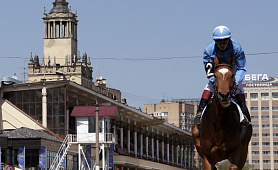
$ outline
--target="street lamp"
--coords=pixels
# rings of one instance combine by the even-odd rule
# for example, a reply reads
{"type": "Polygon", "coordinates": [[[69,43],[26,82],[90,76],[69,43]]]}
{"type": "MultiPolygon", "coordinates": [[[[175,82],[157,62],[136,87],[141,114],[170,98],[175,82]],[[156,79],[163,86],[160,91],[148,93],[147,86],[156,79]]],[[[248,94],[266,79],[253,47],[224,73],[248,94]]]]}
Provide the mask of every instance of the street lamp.
{"type": "MultiPolygon", "coordinates": [[[[96,169],[97,170],[101,169],[100,168],[99,151],[99,106],[97,96],[97,89],[95,93],[96,105],[96,167],[95,165],[96,169]]],[[[98,82],[97,81],[97,86],[96,86],[98,90],[99,84],[99,80],[97,80],[98,82]]]]}

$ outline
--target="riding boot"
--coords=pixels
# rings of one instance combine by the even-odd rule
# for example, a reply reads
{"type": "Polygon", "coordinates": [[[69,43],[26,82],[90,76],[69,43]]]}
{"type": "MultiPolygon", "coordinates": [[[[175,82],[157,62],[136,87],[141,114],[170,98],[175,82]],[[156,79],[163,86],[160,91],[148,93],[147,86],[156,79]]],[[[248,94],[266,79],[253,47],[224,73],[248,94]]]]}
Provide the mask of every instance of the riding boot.
{"type": "Polygon", "coordinates": [[[238,102],[238,104],[240,107],[244,115],[244,119],[240,122],[241,126],[247,126],[251,125],[251,119],[250,114],[246,106],[245,102],[238,102]]]}
{"type": "Polygon", "coordinates": [[[197,112],[194,119],[194,123],[198,125],[202,124],[201,123],[201,116],[203,111],[209,100],[210,99],[207,99],[201,98],[200,103],[198,107],[197,112]]]}

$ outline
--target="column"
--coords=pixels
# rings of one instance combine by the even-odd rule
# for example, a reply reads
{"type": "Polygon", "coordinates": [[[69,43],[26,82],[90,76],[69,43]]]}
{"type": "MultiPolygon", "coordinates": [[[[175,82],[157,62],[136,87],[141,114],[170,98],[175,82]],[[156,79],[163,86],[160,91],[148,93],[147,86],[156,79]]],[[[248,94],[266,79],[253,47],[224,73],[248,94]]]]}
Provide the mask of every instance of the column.
{"type": "Polygon", "coordinates": [[[173,166],[175,162],[174,159],[174,142],[172,137],[171,141],[172,139],[171,152],[172,157],[171,159],[172,161],[171,160],[173,166]]]}
{"type": "Polygon", "coordinates": [[[141,127],[140,132],[140,157],[142,160],[143,156],[143,145],[144,147],[143,140],[143,132],[141,127]]]}
{"type": "Polygon", "coordinates": [[[170,161],[170,157],[169,154],[170,156],[170,152],[169,145],[170,145],[169,142],[169,134],[167,134],[167,147],[166,145],[167,149],[167,161],[168,165],[170,161]]]}
{"type": "Polygon", "coordinates": [[[187,158],[188,167],[191,167],[191,163],[190,152],[190,144],[188,142],[187,147],[188,151],[187,152],[188,160],[187,158]]]}
{"type": "Polygon", "coordinates": [[[178,149],[178,143],[176,141],[175,145],[176,149],[176,163],[178,166],[179,162],[178,151],[179,147],[178,149]]]}
{"type": "Polygon", "coordinates": [[[52,33],[52,38],[56,38],[56,22],[54,20],[52,23],[52,31],[51,29],[52,33]]]}
{"type": "Polygon", "coordinates": [[[47,127],[47,92],[46,87],[43,87],[42,90],[42,125],[46,127],[47,127]]]}
{"type": "Polygon", "coordinates": [[[60,21],[59,25],[59,29],[60,33],[59,34],[59,38],[62,38],[64,36],[62,35],[63,33],[62,27],[63,29],[62,25],[62,21],[60,21]]]}
{"type": "Polygon", "coordinates": [[[156,144],[156,154],[157,160],[159,163],[159,135],[157,130],[156,144]]]}
{"type": "Polygon", "coordinates": [[[184,168],[188,167],[187,166],[187,153],[186,144],[184,144],[184,149],[183,154],[184,152],[183,156],[184,154],[184,168]]]}
{"type": "Polygon", "coordinates": [[[128,123],[127,127],[128,125],[127,132],[127,139],[128,137],[127,141],[128,139],[127,144],[128,142],[127,146],[128,154],[130,154],[130,119],[128,119],[128,123]]]}
{"type": "Polygon", "coordinates": [[[77,41],[77,24],[75,24],[76,26],[76,28],[75,31],[76,29],[75,34],[75,38],[77,41]]]}
{"type": "Polygon", "coordinates": [[[123,148],[123,138],[124,140],[123,136],[123,132],[124,134],[123,129],[123,122],[121,117],[120,126],[120,146],[122,150],[123,148]]]}
{"type": "Polygon", "coordinates": [[[154,137],[153,130],[152,128],[151,139],[151,148],[152,154],[151,152],[152,156],[152,161],[154,161],[154,137]]]}
{"type": "Polygon", "coordinates": [[[137,135],[136,122],[134,122],[134,152],[136,158],[137,156],[137,135]]]}
{"type": "Polygon", "coordinates": [[[161,147],[162,153],[161,151],[162,156],[162,160],[163,164],[165,160],[164,159],[164,132],[162,132],[162,136],[161,147]]]}
{"type": "Polygon", "coordinates": [[[48,34],[47,32],[47,38],[51,38],[51,33],[50,29],[51,31],[50,22],[47,22],[48,26],[47,30],[48,34]]]}
{"type": "Polygon", "coordinates": [[[194,163],[194,146],[191,142],[190,147],[191,145],[191,167],[193,167],[194,163]]]}
{"type": "Polygon", "coordinates": [[[69,37],[72,37],[72,24],[71,23],[73,22],[69,21],[69,29],[68,27],[69,33],[69,37]]]}
{"type": "Polygon", "coordinates": [[[146,136],[145,140],[146,142],[145,141],[146,151],[146,159],[148,159],[148,127],[146,127],[146,136]]]}
{"type": "Polygon", "coordinates": [[[183,159],[184,155],[183,154],[184,147],[181,143],[180,147],[181,145],[180,150],[180,166],[183,167],[183,159]]]}
{"type": "Polygon", "coordinates": [[[65,27],[64,31],[66,39],[68,36],[68,21],[65,22],[65,27]]]}
{"type": "Polygon", "coordinates": [[[48,23],[44,22],[44,38],[47,38],[47,24],[48,23]]]}

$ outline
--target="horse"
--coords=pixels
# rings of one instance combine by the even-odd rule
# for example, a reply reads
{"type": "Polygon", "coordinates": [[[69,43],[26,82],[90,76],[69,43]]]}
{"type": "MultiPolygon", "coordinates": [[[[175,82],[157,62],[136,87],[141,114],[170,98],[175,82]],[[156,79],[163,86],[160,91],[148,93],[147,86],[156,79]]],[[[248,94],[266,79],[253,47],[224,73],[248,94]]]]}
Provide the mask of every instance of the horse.
{"type": "Polygon", "coordinates": [[[252,134],[252,126],[242,127],[240,125],[240,116],[239,112],[234,105],[231,100],[234,93],[235,80],[233,70],[232,72],[232,67],[234,64],[233,56],[231,56],[227,64],[220,64],[217,57],[214,58],[214,65],[215,69],[214,73],[215,79],[215,83],[214,94],[210,104],[206,110],[205,115],[202,116],[202,121],[200,127],[194,123],[192,130],[192,135],[198,154],[203,158],[205,170],[217,170],[216,166],[215,166],[217,162],[228,159],[230,163],[229,170],[242,170],[246,161],[248,151],[248,147],[252,134]],[[244,131],[245,135],[241,138],[241,132],[244,131]]]}

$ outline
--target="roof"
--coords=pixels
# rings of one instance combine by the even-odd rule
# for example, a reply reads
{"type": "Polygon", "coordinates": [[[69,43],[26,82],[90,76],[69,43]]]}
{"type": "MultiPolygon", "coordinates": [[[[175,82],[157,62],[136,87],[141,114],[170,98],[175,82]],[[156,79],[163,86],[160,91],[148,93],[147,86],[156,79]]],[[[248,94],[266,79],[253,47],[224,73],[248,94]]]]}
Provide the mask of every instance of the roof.
{"type": "Polygon", "coordinates": [[[69,13],[70,9],[69,11],[68,5],[68,1],[67,3],[66,0],[55,0],[55,2],[53,2],[53,8],[51,9],[49,13],[51,14],[52,13],[69,13]]]}
{"type": "Polygon", "coordinates": [[[61,140],[60,140],[54,136],[50,134],[44,130],[35,130],[24,127],[9,131],[4,131],[1,135],[0,133],[0,137],[17,138],[24,139],[37,138],[41,138],[54,141],[61,142],[61,140]]]}
{"type": "MultiPolygon", "coordinates": [[[[87,117],[92,116],[96,116],[96,106],[74,106],[74,108],[71,114],[71,116],[87,117]]],[[[118,109],[116,105],[110,105],[108,106],[99,106],[99,116],[117,116],[118,114],[118,109]]]]}

